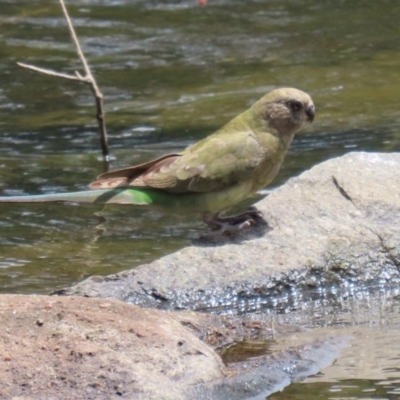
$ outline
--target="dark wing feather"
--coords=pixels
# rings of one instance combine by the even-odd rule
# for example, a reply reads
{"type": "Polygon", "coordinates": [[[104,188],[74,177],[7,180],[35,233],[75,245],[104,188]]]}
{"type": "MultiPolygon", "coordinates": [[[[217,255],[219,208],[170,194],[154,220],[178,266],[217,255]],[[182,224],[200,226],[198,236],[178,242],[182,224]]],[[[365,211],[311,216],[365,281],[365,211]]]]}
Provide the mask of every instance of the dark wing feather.
{"type": "Polygon", "coordinates": [[[168,154],[148,162],[134,166],[122,169],[112,171],[101,174],[97,177],[97,180],[89,184],[89,189],[109,189],[121,187],[127,187],[131,186],[132,181],[136,181],[135,186],[147,186],[144,183],[140,184],[140,177],[144,171],[151,169],[155,165],[166,161],[171,162],[181,155],[177,154],[168,154]]]}

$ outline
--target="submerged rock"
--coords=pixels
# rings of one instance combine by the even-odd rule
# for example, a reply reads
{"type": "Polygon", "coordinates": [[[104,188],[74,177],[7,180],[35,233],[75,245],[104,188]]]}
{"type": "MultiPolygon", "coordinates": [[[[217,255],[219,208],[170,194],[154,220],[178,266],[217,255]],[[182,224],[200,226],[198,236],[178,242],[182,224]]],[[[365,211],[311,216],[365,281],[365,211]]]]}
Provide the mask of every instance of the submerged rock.
{"type": "Polygon", "coordinates": [[[114,298],[145,306],[174,309],[187,308],[201,310],[219,307],[244,311],[249,311],[264,307],[285,309],[303,298],[305,293],[311,289],[317,289],[315,296],[335,295],[335,288],[368,285],[385,282],[400,283],[400,154],[352,153],[324,162],[290,180],[256,205],[268,222],[243,232],[236,237],[217,240],[199,240],[196,244],[148,264],[126,272],[106,277],[92,277],[72,287],[57,293],[114,298]]]}

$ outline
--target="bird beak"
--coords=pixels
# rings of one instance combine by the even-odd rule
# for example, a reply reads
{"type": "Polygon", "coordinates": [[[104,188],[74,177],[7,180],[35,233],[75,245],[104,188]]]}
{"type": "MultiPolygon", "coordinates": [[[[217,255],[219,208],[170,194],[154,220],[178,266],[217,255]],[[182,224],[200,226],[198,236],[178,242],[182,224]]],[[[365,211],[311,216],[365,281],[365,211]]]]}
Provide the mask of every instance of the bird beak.
{"type": "Polygon", "coordinates": [[[314,119],[315,115],[315,107],[312,103],[311,107],[310,105],[306,111],[306,114],[308,118],[308,122],[312,123],[314,119]]]}

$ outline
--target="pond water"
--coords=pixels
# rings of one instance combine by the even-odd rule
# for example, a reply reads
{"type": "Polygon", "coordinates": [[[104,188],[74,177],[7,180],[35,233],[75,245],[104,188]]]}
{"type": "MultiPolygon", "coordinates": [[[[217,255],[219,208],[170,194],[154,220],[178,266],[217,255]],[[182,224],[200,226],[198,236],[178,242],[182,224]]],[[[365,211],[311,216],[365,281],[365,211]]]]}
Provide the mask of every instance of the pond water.
{"type": "MultiPolygon", "coordinates": [[[[390,152],[400,150],[400,3],[396,0],[375,1],[361,0],[209,0],[207,6],[201,8],[195,0],[135,0],[71,0],[67,4],[82,45],[105,97],[108,129],[114,169],[145,161],[168,152],[178,151],[215,130],[271,89],[281,86],[294,86],[311,93],[317,108],[317,116],[312,127],[296,137],[279,175],[271,187],[277,186],[319,162],[348,152],[361,150],[390,152]]],[[[57,2],[48,0],[3,0],[1,5],[0,32],[0,195],[49,193],[82,190],[103,170],[92,97],[85,85],[33,73],[15,65],[19,61],[70,73],[80,68],[57,2]]],[[[0,208],[0,293],[44,293],[73,284],[91,275],[115,273],[148,262],[185,246],[204,230],[202,223],[192,217],[130,207],[109,207],[62,204],[2,204],[0,208]]],[[[330,384],[310,383],[314,398],[398,398],[399,385],[381,377],[363,382],[356,391],[352,381],[330,384]],[[381,388],[397,385],[392,392],[381,388]]],[[[287,391],[279,399],[300,398],[287,391]]]]}
{"type": "MultiPolygon", "coordinates": [[[[294,86],[310,92],[316,104],[317,116],[312,128],[297,136],[274,187],[323,160],[354,150],[396,151],[400,149],[400,50],[399,26],[400,4],[395,1],[384,2],[295,0],[255,1],[211,0],[206,7],[199,7],[196,0],[174,1],[91,1],[75,0],[67,3],[86,54],[105,96],[111,150],[116,159],[110,166],[116,168],[142,162],[165,153],[179,150],[212,132],[271,89],[278,86],[294,86]]],[[[102,169],[93,102],[89,89],[83,85],[38,74],[17,67],[15,63],[20,61],[71,73],[80,68],[57,1],[15,1],[2,1],[0,47],[0,195],[31,194],[83,190],[102,169]]],[[[62,204],[44,205],[3,205],[0,209],[0,292],[44,293],[76,282],[94,274],[108,274],[137,266],[180,248],[204,230],[200,219],[128,207],[75,206],[62,204]],[[104,222],[95,215],[100,212],[107,218],[104,222]]]]}

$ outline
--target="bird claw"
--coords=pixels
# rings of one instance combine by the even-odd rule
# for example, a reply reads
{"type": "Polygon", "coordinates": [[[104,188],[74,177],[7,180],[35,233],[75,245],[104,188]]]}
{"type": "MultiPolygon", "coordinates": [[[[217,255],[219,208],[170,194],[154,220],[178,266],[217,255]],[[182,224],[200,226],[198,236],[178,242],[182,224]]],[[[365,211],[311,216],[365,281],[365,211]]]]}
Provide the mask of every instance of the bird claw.
{"type": "Polygon", "coordinates": [[[263,214],[254,207],[250,207],[248,210],[241,214],[234,216],[225,217],[221,217],[219,212],[213,215],[208,215],[203,219],[211,229],[211,235],[220,235],[225,233],[236,232],[240,230],[244,229],[256,224],[258,219],[262,218],[263,214]]]}

